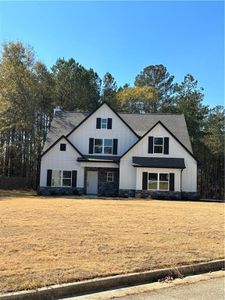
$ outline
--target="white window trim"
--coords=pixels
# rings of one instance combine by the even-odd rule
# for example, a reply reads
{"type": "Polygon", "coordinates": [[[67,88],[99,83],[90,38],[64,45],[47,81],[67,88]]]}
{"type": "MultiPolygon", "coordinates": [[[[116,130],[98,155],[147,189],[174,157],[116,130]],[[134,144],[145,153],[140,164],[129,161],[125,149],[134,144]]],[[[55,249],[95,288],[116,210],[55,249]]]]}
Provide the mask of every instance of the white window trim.
{"type": "Polygon", "coordinates": [[[153,153],[156,154],[164,154],[164,137],[160,136],[154,136],[153,139],[153,153]],[[158,144],[155,145],[155,139],[157,139],[158,138],[162,138],[163,142],[162,145],[156,145],[158,144]],[[155,146],[160,146],[162,147],[162,152],[159,153],[155,152],[155,148],[154,150],[155,146]]]}
{"type": "Polygon", "coordinates": [[[112,183],[114,182],[114,172],[107,172],[107,174],[106,181],[112,183]],[[113,180],[109,180],[109,178],[111,179],[113,180]]]}
{"type": "Polygon", "coordinates": [[[167,172],[158,172],[160,173],[156,172],[148,172],[148,190],[153,191],[169,191],[169,181],[170,183],[169,177],[169,173],[167,172]],[[150,173],[157,174],[157,189],[149,189],[149,180],[150,182],[149,178],[149,175],[150,173]],[[168,184],[168,189],[159,189],[160,183],[161,182],[167,182],[168,184]],[[160,174],[167,174],[168,176],[168,181],[162,181],[158,180],[160,179],[160,174]]]}
{"type": "Polygon", "coordinates": [[[104,138],[106,139],[102,138],[94,138],[93,154],[98,155],[113,155],[113,139],[109,138],[104,138]],[[95,150],[96,145],[95,142],[97,140],[102,140],[102,147],[101,145],[102,149],[102,152],[100,153],[96,153],[95,150]],[[106,147],[111,147],[112,150],[111,153],[104,153],[104,148],[106,147]],[[111,140],[112,142],[112,146],[105,146],[105,140],[111,140]]]}
{"type": "Polygon", "coordinates": [[[101,118],[101,124],[100,128],[103,129],[108,129],[108,118],[101,118]],[[107,121],[103,124],[106,124],[106,127],[102,127],[103,121],[104,120],[105,120],[107,121]]]}
{"type": "Polygon", "coordinates": [[[72,172],[71,170],[52,170],[52,174],[53,172],[54,171],[62,172],[60,174],[60,185],[56,186],[51,185],[52,187],[72,187],[72,172]],[[71,180],[71,185],[69,186],[66,185],[66,186],[63,185],[63,179],[69,179],[71,180]],[[63,171],[67,171],[71,173],[71,177],[69,178],[68,177],[64,178],[63,175],[63,171]]]}

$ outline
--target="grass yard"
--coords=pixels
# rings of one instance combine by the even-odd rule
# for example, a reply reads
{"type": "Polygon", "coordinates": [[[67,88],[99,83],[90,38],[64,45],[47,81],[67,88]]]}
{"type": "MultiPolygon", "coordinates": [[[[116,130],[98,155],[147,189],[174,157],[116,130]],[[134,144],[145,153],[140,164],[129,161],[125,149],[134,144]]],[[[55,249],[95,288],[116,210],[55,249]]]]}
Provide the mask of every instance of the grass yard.
{"type": "Polygon", "coordinates": [[[120,200],[74,199],[70,197],[62,197],[58,198],[33,196],[30,192],[19,193],[0,192],[0,293],[24,289],[29,289],[42,286],[109,275],[133,272],[205,261],[224,257],[224,204],[216,203],[208,203],[169,201],[120,200]]]}

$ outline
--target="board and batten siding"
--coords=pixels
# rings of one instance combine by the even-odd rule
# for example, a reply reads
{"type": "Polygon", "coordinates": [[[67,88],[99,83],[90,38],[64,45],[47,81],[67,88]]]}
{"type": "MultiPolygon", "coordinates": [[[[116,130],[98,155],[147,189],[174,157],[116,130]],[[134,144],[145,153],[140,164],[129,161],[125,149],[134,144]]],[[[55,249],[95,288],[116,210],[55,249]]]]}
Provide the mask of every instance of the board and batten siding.
{"type": "Polygon", "coordinates": [[[89,138],[110,139],[118,139],[118,148],[117,155],[121,155],[133,144],[137,141],[137,137],[106,104],[104,104],[73,132],[68,137],[72,144],[76,145],[77,149],[83,154],[89,154],[89,138]],[[106,118],[104,119],[112,118],[112,129],[96,129],[96,122],[97,118],[106,118]]]}
{"type": "Polygon", "coordinates": [[[77,162],[77,158],[80,157],[79,153],[63,138],[55,145],[42,157],[41,162],[40,183],[40,187],[46,187],[47,179],[47,171],[48,169],[55,170],[69,170],[67,171],[77,170],[77,187],[81,187],[80,188],[84,187],[84,168],[80,166],[79,162],[77,162]],[[66,151],[60,151],[60,146],[61,142],[66,144],[66,151]]]}
{"type": "MultiPolygon", "coordinates": [[[[142,180],[140,176],[140,171],[136,171],[139,169],[132,166],[132,156],[149,157],[165,157],[184,158],[186,168],[182,171],[182,190],[186,192],[197,192],[197,162],[170,134],[161,124],[158,124],[138,143],[121,159],[120,164],[120,189],[140,189],[140,181],[142,180]],[[169,137],[169,154],[148,154],[148,136],[161,137],[169,137]]],[[[175,189],[178,188],[177,182],[178,172],[175,176],[175,189]]],[[[163,170],[158,168],[157,171],[163,170]]],[[[173,171],[172,173],[175,173],[174,168],[173,171]]],[[[148,169],[150,173],[151,169],[148,169]]]]}

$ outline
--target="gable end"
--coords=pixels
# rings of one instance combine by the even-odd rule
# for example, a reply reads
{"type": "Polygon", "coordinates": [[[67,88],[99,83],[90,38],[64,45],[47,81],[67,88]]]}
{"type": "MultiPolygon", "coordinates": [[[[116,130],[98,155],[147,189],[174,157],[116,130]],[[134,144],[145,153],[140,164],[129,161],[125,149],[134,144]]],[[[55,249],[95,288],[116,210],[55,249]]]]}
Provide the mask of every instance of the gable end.
{"type": "Polygon", "coordinates": [[[63,135],[58,139],[48,148],[41,154],[41,158],[42,157],[54,147],[60,140],[64,138],[72,147],[72,148],[78,152],[78,154],[80,154],[82,158],[83,156],[83,154],[72,144],[66,136],[63,135]]]}
{"type": "Polygon", "coordinates": [[[85,122],[97,111],[104,105],[107,105],[114,113],[130,130],[138,139],[139,137],[139,136],[127,123],[107,102],[103,102],[100,106],[91,113],[84,119],[75,127],[65,136],[67,137],[69,136],[76,130],[85,122]]]}
{"type": "Polygon", "coordinates": [[[199,162],[197,158],[192,154],[194,153],[190,153],[192,152],[186,148],[188,147],[185,147],[183,143],[181,143],[179,139],[160,121],[159,121],[149,129],[142,137],[137,140],[137,142],[132,145],[120,158],[120,160],[132,149],[146,136],[159,124],[176,140],[189,154],[193,157],[195,161],[199,162]]]}

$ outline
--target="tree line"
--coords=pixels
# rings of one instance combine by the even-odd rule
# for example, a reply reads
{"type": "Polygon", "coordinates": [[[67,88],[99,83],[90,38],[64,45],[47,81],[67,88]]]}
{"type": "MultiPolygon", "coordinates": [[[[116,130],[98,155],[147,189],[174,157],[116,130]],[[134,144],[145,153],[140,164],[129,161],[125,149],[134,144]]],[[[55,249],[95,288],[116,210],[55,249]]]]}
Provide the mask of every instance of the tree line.
{"type": "Polygon", "coordinates": [[[36,60],[34,49],[19,42],[9,42],[2,45],[2,51],[0,59],[0,176],[15,177],[24,177],[31,178],[34,186],[38,183],[40,157],[53,114],[53,108],[57,106],[66,111],[91,111],[95,109],[104,101],[108,102],[117,111],[137,113],[149,113],[153,112],[172,113],[183,113],[185,116],[193,148],[194,154],[201,162],[199,188],[201,197],[224,198],[224,139],[225,129],[224,125],[225,111],[223,106],[217,106],[210,108],[204,104],[204,91],[199,85],[197,80],[190,74],[186,74],[181,84],[176,82],[165,66],[161,65],[150,65],[146,67],[136,76],[133,86],[126,85],[118,87],[115,79],[108,71],[102,79],[92,68],[87,69],[74,59],[59,58],[49,70],[43,62],[36,60]]]}

